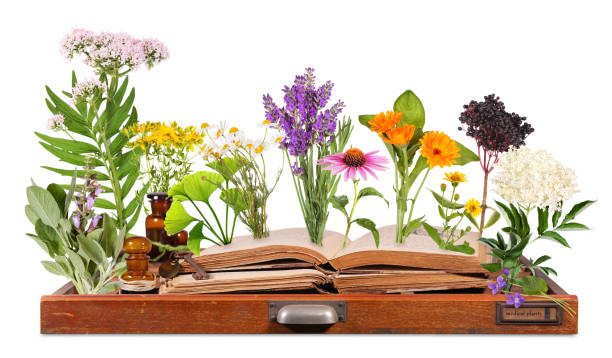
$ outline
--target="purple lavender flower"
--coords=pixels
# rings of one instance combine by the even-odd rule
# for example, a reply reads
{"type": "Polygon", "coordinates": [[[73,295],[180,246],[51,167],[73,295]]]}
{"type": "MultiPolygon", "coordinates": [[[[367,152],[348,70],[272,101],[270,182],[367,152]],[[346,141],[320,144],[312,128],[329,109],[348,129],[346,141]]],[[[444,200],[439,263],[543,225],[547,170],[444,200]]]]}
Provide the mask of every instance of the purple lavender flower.
{"type": "Polygon", "coordinates": [[[525,298],[520,295],[521,294],[517,292],[514,296],[511,294],[506,294],[507,298],[508,298],[506,302],[506,303],[510,305],[514,305],[515,308],[518,308],[524,303],[525,299],[525,298]]]}
{"type": "Polygon", "coordinates": [[[266,114],[266,119],[277,125],[283,133],[283,139],[280,145],[282,149],[286,149],[293,156],[303,156],[314,145],[326,146],[334,141],[338,116],[344,107],[344,103],[340,100],[329,109],[324,109],[330,99],[334,83],[328,81],[319,88],[315,88],[314,68],[307,68],[304,75],[295,76],[294,84],[290,87],[286,85],[283,89],[285,106],[281,109],[275,104],[269,94],[263,95],[263,102],[266,114]]]}
{"type": "Polygon", "coordinates": [[[495,295],[501,290],[506,287],[506,283],[504,277],[502,276],[498,276],[496,282],[497,283],[490,283],[488,286],[488,288],[492,290],[492,294],[495,295]]]}
{"type": "Polygon", "coordinates": [[[293,175],[295,176],[299,176],[303,174],[304,174],[304,169],[298,166],[298,164],[297,162],[292,165],[291,166],[291,170],[293,175]]]}

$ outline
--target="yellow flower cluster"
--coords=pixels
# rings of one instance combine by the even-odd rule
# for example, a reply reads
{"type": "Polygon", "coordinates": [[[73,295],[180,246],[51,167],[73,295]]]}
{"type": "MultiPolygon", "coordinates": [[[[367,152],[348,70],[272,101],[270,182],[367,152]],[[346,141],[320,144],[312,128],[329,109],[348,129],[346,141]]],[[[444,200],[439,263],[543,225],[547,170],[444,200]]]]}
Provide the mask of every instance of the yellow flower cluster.
{"type": "Polygon", "coordinates": [[[203,136],[197,128],[193,126],[183,127],[178,126],[176,122],[172,122],[168,124],[161,122],[147,122],[135,124],[123,130],[123,133],[129,136],[136,136],[135,140],[128,144],[131,148],[139,147],[144,150],[153,146],[160,147],[164,147],[168,149],[173,148],[178,150],[185,149],[192,151],[203,142],[203,136]]]}

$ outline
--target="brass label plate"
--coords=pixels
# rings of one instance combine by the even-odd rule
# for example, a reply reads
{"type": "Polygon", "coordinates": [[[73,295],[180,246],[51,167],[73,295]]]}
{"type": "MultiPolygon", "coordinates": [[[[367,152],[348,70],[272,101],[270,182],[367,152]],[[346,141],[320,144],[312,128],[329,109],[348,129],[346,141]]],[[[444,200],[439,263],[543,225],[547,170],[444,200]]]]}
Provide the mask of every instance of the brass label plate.
{"type": "Polygon", "coordinates": [[[503,325],[507,324],[518,325],[562,325],[563,321],[563,309],[553,302],[526,302],[521,305],[521,307],[517,308],[504,302],[496,302],[496,325],[503,325]]]}

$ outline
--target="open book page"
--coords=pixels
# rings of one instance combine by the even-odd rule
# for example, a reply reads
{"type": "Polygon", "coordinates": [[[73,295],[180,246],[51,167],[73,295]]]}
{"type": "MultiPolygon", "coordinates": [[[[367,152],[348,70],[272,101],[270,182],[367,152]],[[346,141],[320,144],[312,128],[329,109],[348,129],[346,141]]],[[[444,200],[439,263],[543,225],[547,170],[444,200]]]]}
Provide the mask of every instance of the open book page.
{"type": "MultiPolygon", "coordinates": [[[[479,264],[480,260],[478,255],[469,255],[440,249],[437,245],[426,233],[418,232],[412,234],[402,243],[396,243],[395,238],[395,224],[378,228],[380,235],[380,244],[377,249],[371,233],[365,235],[353,241],[335,255],[330,262],[336,269],[341,269],[364,266],[379,265],[388,265],[447,270],[455,272],[484,272],[479,264]]],[[[477,248],[478,233],[467,233],[461,241],[468,240],[471,246],[477,248]]]]}
{"type": "MultiPolygon", "coordinates": [[[[319,246],[311,242],[305,227],[271,231],[270,236],[262,239],[253,239],[251,235],[235,237],[230,245],[220,246],[215,246],[201,250],[201,255],[194,258],[195,262],[205,268],[219,268],[253,264],[276,260],[294,259],[319,265],[323,264],[343,247],[344,236],[334,231],[325,231],[323,245],[319,246]]],[[[183,267],[188,270],[187,264],[183,263],[183,267]]]]}

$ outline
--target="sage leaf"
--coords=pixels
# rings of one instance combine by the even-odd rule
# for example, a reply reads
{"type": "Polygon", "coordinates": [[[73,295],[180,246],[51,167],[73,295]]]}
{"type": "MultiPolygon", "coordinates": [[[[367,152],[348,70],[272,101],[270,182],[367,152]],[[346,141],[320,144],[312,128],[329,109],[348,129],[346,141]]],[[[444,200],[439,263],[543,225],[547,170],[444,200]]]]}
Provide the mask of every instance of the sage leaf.
{"type": "Polygon", "coordinates": [[[107,264],[106,257],[104,250],[100,244],[92,239],[82,235],[78,235],[77,240],[79,244],[79,248],[87,257],[87,258],[95,263],[99,266],[106,268],[107,264]]]}
{"type": "Polygon", "coordinates": [[[51,227],[56,227],[61,217],[61,212],[55,199],[49,191],[37,186],[31,186],[26,189],[27,197],[30,206],[43,223],[51,227]]]}
{"type": "Polygon", "coordinates": [[[41,261],[41,263],[46,270],[51,273],[57,275],[70,277],[66,274],[60,265],[55,262],[51,261],[41,261]]]}

